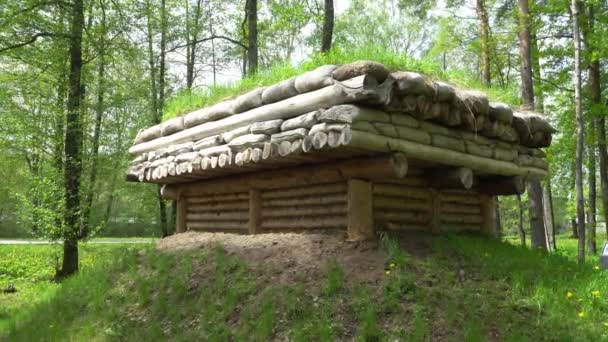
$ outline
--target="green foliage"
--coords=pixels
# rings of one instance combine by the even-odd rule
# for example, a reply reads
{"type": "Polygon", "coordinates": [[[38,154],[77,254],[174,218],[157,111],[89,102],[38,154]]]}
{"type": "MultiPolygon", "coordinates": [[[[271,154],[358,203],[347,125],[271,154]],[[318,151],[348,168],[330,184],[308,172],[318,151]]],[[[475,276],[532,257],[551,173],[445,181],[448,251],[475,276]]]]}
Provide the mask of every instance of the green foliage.
{"type": "Polygon", "coordinates": [[[63,191],[56,179],[45,177],[32,177],[30,190],[28,194],[18,193],[14,195],[20,204],[19,219],[19,224],[24,226],[31,227],[31,232],[38,237],[54,240],[64,238],[63,219],[64,206],[63,195],[63,191]]]}

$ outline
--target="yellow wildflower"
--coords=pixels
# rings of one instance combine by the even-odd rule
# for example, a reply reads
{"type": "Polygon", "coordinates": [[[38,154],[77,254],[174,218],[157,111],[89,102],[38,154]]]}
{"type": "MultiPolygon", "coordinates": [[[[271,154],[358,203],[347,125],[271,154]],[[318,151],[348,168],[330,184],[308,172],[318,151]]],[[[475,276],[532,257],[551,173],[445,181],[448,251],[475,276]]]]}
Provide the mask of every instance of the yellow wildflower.
{"type": "Polygon", "coordinates": [[[604,322],[603,325],[607,327],[608,327],[608,322],[604,322]]]}
{"type": "Polygon", "coordinates": [[[596,270],[600,270],[600,267],[596,265],[595,267],[594,265],[594,269],[596,270]]]}
{"type": "Polygon", "coordinates": [[[599,297],[600,295],[600,291],[598,290],[593,291],[591,292],[594,297],[599,297]]]}
{"type": "Polygon", "coordinates": [[[391,263],[390,266],[392,268],[394,268],[396,265],[393,263],[391,263]]]}
{"type": "Polygon", "coordinates": [[[580,318],[584,318],[585,317],[585,313],[581,311],[581,312],[578,313],[578,317],[580,318]]]}
{"type": "Polygon", "coordinates": [[[390,275],[391,272],[388,270],[386,271],[385,272],[386,275],[390,275]]]}
{"type": "Polygon", "coordinates": [[[573,293],[569,291],[567,293],[567,299],[569,299],[573,297],[573,293]]]}

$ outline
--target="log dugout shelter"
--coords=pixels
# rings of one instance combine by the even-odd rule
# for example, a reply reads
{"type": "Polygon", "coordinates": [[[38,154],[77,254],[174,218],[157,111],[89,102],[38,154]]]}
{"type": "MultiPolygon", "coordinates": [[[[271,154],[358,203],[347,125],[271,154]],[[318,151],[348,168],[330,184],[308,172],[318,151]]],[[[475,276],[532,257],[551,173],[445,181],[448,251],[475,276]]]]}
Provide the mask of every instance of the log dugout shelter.
{"type": "Polygon", "coordinates": [[[478,231],[491,236],[495,235],[495,195],[522,194],[527,180],[544,178],[548,173],[542,147],[549,146],[554,128],[539,114],[515,112],[505,104],[491,103],[483,93],[459,89],[447,83],[432,80],[418,73],[388,70],[384,65],[367,60],[343,65],[327,65],[267,87],[258,88],[242,95],[140,131],[129,151],[134,157],[126,177],[128,181],[164,184],[161,191],[164,198],[178,201],[177,233],[189,230],[223,232],[256,233],[317,230],[344,230],[352,240],[373,237],[376,230],[414,230],[438,233],[444,231],[478,231]]]}

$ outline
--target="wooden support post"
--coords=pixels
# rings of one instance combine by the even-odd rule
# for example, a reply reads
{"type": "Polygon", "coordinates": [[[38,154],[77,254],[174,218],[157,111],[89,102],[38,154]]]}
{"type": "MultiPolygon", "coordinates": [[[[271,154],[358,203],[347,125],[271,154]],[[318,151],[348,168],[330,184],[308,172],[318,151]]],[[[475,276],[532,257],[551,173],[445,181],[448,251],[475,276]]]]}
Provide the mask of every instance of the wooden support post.
{"type": "Polygon", "coordinates": [[[373,218],[373,209],[372,186],[371,182],[357,179],[350,179],[348,182],[347,205],[347,227],[348,239],[352,241],[359,240],[371,239],[375,238],[375,234],[373,218]]]}
{"type": "Polygon", "coordinates": [[[432,234],[439,234],[441,229],[441,201],[440,192],[434,189],[431,189],[431,204],[432,206],[430,226],[432,234]]]}
{"type": "Polygon", "coordinates": [[[498,238],[499,236],[496,225],[495,197],[487,194],[480,194],[480,207],[482,220],[481,223],[481,232],[485,235],[492,238],[498,238]]]}
{"type": "Polygon", "coordinates": [[[249,210],[248,233],[251,234],[256,234],[260,232],[260,220],[261,216],[262,204],[261,191],[258,189],[249,189],[249,210]]]}
{"type": "Polygon", "coordinates": [[[183,196],[179,196],[177,200],[177,204],[176,227],[176,233],[182,233],[186,232],[187,228],[187,209],[188,203],[187,199],[183,196]]]}

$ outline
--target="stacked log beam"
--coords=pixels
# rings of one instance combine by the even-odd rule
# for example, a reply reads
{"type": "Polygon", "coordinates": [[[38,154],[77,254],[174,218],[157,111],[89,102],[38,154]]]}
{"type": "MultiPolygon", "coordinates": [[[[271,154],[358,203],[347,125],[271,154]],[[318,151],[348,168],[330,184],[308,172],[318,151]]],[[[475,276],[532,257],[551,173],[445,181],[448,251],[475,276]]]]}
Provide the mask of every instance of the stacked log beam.
{"type": "Polygon", "coordinates": [[[462,90],[443,82],[434,81],[414,72],[391,72],[379,63],[362,61],[340,66],[325,66],[268,87],[258,88],[237,97],[140,131],[130,152],[135,155],[125,178],[130,181],[162,183],[182,182],[298,164],[324,161],[367,154],[399,151],[407,156],[443,165],[470,168],[476,173],[508,177],[543,177],[548,166],[539,147],[547,147],[555,130],[545,119],[535,113],[519,113],[502,103],[490,103],[485,95],[479,92],[462,90]],[[333,148],[340,152],[332,155],[333,148]]]}
{"type": "Polygon", "coordinates": [[[261,218],[260,227],[262,231],[294,230],[309,229],[345,229],[346,225],[346,182],[285,189],[264,191],[261,194],[261,218]]]}
{"type": "Polygon", "coordinates": [[[247,223],[249,218],[248,207],[249,209],[249,194],[244,192],[242,193],[236,193],[220,195],[209,195],[185,198],[186,204],[186,229],[191,230],[216,231],[233,232],[246,232],[247,223]]]}

